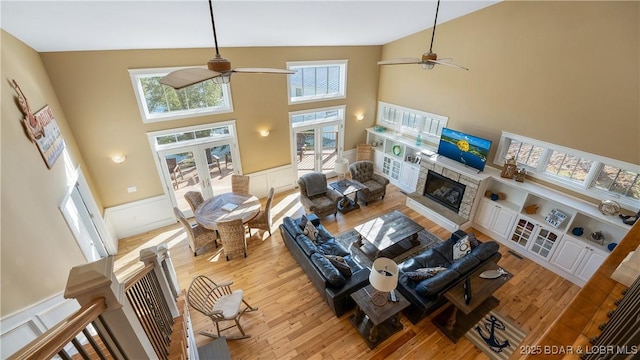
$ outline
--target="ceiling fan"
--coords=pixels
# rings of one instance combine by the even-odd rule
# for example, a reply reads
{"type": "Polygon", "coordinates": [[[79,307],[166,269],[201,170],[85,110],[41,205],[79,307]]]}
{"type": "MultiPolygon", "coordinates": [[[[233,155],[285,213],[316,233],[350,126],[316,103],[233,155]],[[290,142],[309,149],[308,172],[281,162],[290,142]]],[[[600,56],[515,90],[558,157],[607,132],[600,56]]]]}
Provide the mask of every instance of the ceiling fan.
{"type": "Polygon", "coordinates": [[[174,71],[161,78],[160,83],[173,87],[177,90],[191,85],[211,79],[217,83],[229,83],[232,73],[256,73],[279,74],[293,74],[296,72],[286,69],[264,68],[238,68],[232,69],[230,61],[221,57],[219,52],[215,25],[213,12],[212,1],[209,0],[209,6],[216,54],[214,59],[210,59],[207,63],[207,68],[188,68],[174,71]]]}
{"type": "Polygon", "coordinates": [[[429,52],[422,54],[422,57],[420,59],[416,58],[400,58],[380,61],[376,64],[381,65],[390,65],[413,64],[421,64],[423,69],[432,69],[436,65],[444,65],[453,67],[465,70],[469,70],[468,68],[454,64],[449,61],[453,60],[449,58],[438,59],[437,54],[432,51],[432,49],[435,33],[440,0],[438,0],[432,33],[431,42],[429,52]]]}

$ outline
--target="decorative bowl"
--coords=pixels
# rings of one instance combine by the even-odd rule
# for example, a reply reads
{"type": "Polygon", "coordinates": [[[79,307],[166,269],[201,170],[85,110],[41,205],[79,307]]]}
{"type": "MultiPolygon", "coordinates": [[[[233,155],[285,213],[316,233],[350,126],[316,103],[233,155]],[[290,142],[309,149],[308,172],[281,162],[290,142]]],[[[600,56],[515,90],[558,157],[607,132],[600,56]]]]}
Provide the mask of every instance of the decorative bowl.
{"type": "Polygon", "coordinates": [[[605,215],[611,216],[615,215],[619,212],[621,207],[620,206],[617,202],[610,200],[602,200],[598,208],[601,213],[605,215]]]}

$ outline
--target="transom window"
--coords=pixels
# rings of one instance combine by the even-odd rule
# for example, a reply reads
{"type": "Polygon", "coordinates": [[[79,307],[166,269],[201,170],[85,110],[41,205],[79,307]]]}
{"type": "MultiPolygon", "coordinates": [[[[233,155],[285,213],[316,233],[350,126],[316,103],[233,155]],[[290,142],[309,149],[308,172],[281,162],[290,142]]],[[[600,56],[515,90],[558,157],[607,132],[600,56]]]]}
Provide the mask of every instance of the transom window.
{"type": "Polygon", "coordinates": [[[344,106],[340,106],[338,107],[321,109],[317,111],[306,111],[296,112],[291,114],[291,122],[293,127],[294,127],[311,123],[316,123],[344,119],[344,106]]]}
{"type": "Polygon", "coordinates": [[[178,90],[159,83],[161,78],[177,68],[129,70],[132,83],[144,123],[178,119],[197,116],[224,113],[233,111],[231,101],[229,84],[217,84],[209,80],[178,90]]]}
{"type": "Polygon", "coordinates": [[[289,82],[288,92],[289,94],[289,104],[318,101],[323,101],[331,99],[338,99],[346,97],[346,82],[347,60],[335,60],[331,61],[288,62],[287,63],[287,68],[297,73],[288,76],[289,82]]]}
{"type": "Polygon", "coordinates": [[[633,209],[640,207],[640,166],[561,146],[514,134],[503,132],[494,163],[503,165],[506,159],[513,157],[519,166],[527,169],[528,174],[584,194],[597,199],[605,198],[617,201],[633,209]]]}
{"type": "Polygon", "coordinates": [[[155,137],[156,149],[160,149],[168,147],[173,147],[172,145],[177,144],[181,146],[201,142],[206,142],[223,139],[231,137],[232,134],[229,126],[225,125],[226,126],[220,126],[208,128],[201,128],[173,133],[162,134],[155,137]]]}

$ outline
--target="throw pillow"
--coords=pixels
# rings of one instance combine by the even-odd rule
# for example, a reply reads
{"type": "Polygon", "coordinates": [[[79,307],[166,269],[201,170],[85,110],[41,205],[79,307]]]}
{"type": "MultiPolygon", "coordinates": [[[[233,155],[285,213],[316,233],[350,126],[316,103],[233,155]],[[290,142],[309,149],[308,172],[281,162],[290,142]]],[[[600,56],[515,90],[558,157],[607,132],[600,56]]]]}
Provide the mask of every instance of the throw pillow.
{"type": "Polygon", "coordinates": [[[458,240],[453,246],[453,260],[455,261],[460,259],[471,252],[471,246],[468,234],[467,236],[464,237],[458,240]]]}
{"type": "Polygon", "coordinates": [[[334,255],[325,255],[326,258],[345,276],[349,277],[353,274],[350,267],[347,263],[343,257],[334,255]]]}
{"type": "Polygon", "coordinates": [[[476,248],[480,243],[478,239],[476,238],[474,233],[470,233],[467,235],[469,238],[471,249],[472,249],[476,248]]]}
{"type": "Polygon", "coordinates": [[[318,230],[317,229],[311,222],[307,222],[303,232],[312,242],[316,243],[316,239],[318,234],[318,230]]]}
{"type": "Polygon", "coordinates": [[[447,270],[447,268],[438,266],[440,267],[423,268],[419,268],[411,272],[407,272],[407,275],[411,281],[418,282],[430,278],[439,273],[443,271],[447,270]]]}
{"type": "Polygon", "coordinates": [[[300,218],[299,223],[299,227],[303,230],[304,230],[308,222],[308,218],[304,215],[300,218]]]}

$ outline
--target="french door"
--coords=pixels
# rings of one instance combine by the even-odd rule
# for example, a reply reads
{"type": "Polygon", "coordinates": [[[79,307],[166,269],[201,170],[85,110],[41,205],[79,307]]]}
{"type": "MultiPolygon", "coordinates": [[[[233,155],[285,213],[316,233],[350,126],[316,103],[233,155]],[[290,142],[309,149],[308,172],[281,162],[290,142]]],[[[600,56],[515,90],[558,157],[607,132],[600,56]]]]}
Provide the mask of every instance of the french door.
{"type": "Polygon", "coordinates": [[[292,137],[295,150],[292,155],[296,158],[293,162],[296,166],[298,177],[306,173],[315,172],[320,172],[325,174],[329,177],[335,175],[334,168],[336,160],[342,156],[343,144],[343,120],[335,120],[333,121],[328,121],[317,124],[300,125],[292,128],[292,137]]]}
{"type": "Polygon", "coordinates": [[[292,165],[294,164],[296,179],[305,173],[320,172],[330,177],[335,175],[334,169],[336,160],[342,156],[344,137],[344,130],[345,106],[338,106],[293,112],[289,113],[291,134],[292,165]]]}
{"type": "Polygon", "coordinates": [[[206,200],[215,194],[231,191],[231,174],[242,174],[235,129],[235,120],[227,121],[148,133],[148,137],[152,150],[156,156],[156,165],[167,195],[173,207],[178,207],[188,218],[194,214],[183,195],[189,191],[199,191],[206,200]]]}
{"type": "Polygon", "coordinates": [[[196,145],[184,146],[158,151],[159,160],[166,187],[171,198],[173,206],[177,207],[188,217],[193,215],[192,211],[184,196],[187,191],[200,191],[205,199],[209,198],[216,194],[231,191],[231,176],[234,172],[234,165],[233,160],[239,158],[234,153],[235,148],[231,140],[223,140],[196,145]]]}

